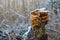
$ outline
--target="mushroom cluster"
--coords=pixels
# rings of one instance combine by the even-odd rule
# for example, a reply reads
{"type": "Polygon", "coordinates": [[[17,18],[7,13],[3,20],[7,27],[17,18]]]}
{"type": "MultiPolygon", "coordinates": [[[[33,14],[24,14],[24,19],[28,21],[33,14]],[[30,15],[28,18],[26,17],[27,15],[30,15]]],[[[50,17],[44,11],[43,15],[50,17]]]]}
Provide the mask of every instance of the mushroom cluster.
{"type": "Polygon", "coordinates": [[[40,9],[38,9],[31,12],[30,20],[31,22],[32,28],[34,31],[34,38],[37,40],[43,36],[41,35],[45,35],[45,26],[48,22],[48,11],[44,8],[40,9]]]}
{"type": "Polygon", "coordinates": [[[39,9],[32,11],[31,14],[30,18],[33,29],[39,27],[41,27],[41,23],[42,25],[45,24],[44,26],[47,24],[48,20],[48,10],[47,12],[44,8],[44,11],[42,11],[39,9]]]}

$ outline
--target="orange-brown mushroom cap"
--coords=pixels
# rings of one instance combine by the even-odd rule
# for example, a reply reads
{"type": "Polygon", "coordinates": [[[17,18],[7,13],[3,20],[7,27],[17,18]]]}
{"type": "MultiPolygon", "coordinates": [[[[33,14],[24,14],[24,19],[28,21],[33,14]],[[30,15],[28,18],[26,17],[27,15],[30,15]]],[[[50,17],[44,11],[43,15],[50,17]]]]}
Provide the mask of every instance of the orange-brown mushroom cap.
{"type": "Polygon", "coordinates": [[[43,12],[45,11],[41,12],[39,10],[35,10],[31,12],[30,18],[32,26],[32,28],[37,28],[35,27],[41,26],[39,25],[43,23],[47,24],[48,20],[48,12],[43,12]]]}

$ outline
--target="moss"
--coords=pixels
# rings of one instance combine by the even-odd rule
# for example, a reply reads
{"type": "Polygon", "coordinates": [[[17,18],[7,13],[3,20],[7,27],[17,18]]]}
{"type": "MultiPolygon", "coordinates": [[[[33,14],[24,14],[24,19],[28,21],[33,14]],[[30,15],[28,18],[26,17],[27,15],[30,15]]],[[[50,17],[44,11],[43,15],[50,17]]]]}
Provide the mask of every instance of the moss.
{"type": "Polygon", "coordinates": [[[60,36],[58,36],[58,40],[60,40],[60,36]]]}

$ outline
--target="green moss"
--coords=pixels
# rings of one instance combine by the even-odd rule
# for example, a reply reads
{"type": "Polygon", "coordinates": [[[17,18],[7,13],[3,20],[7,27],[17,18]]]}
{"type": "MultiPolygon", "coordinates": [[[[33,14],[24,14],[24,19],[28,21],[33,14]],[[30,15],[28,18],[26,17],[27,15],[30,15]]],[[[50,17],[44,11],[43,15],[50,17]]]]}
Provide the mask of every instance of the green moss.
{"type": "Polygon", "coordinates": [[[58,40],[60,40],[60,36],[58,36],[58,40]]]}

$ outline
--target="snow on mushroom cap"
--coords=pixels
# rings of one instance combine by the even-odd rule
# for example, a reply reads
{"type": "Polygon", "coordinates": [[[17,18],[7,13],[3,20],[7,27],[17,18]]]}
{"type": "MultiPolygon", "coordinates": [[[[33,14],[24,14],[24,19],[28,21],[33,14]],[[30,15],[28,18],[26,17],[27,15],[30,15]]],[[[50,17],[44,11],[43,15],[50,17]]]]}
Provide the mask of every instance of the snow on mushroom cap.
{"type": "Polygon", "coordinates": [[[45,8],[41,8],[39,9],[35,9],[41,12],[50,12],[45,8]]]}

